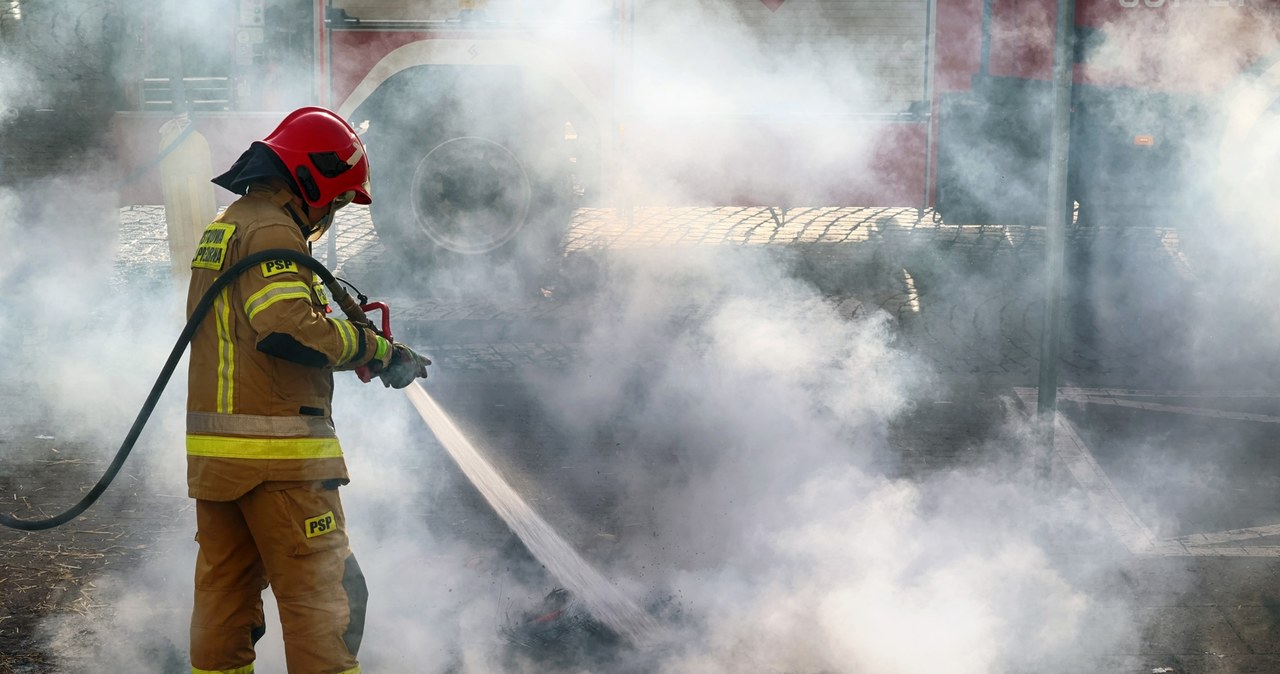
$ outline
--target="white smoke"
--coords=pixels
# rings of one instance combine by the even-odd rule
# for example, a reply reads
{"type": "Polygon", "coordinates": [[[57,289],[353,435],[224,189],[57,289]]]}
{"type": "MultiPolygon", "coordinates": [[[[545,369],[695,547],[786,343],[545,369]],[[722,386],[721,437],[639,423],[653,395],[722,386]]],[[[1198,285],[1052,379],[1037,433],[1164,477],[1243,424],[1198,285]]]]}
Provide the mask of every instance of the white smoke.
{"type": "Polygon", "coordinates": [[[21,66],[12,62],[0,51],[0,72],[4,72],[6,76],[4,80],[0,82],[0,125],[4,125],[12,121],[17,115],[16,103],[20,100],[26,98],[24,94],[26,74],[21,66]]]}
{"type": "MultiPolygon", "coordinates": [[[[887,477],[888,423],[909,410],[907,400],[921,394],[930,374],[912,355],[893,348],[883,314],[850,321],[808,287],[771,264],[733,262],[722,256],[679,256],[667,251],[635,269],[618,296],[609,298],[573,372],[542,389],[568,426],[623,441],[607,463],[620,494],[620,520],[641,523],[644,534],[623,541],[617,564],[675,598],[691,618],[675,627],[668,656],[655,656],[664,671],[1006,671],[1058,662],[1086,663],[1132,636],[1124,609],[1086,580],[1070,577],[1044,546],[1039,529],[1074,522],[1100,541],[1105,533],[1068,499],[1051,505],[1038,495],[1039,487],[1011,456],[1006,471],[968,471],[921,483],[887,477]]],[[[601,464],[574,454],[584,479],[601,464]]],[[[1031,441],[1019,435],[1010,450],[1029,457],[1031,441]]]]}
{"type": "MultiPolygon", "coordinates": [[[[1116,563],[1104,555],[1074,554],[1060,536],[1088,552],[1107,549],[1105,530],[1075,492],[1035,482],[1022,464],[1035,442],[1011,412],[1000,448],[973,447],[990,461],[929,478],[909,479],[898,474],[890,425],[910,418],[914,401],[928,399],[941,377],[895,339],[894,323],[881,312],[852,318],[777,259],[721,251],[693,254],[664,250],[614,264],[571,367],[527,384],[540,394],[534,411],[571,440],[564,449],[566,491],[591,488],[609,493],[608,507],[551,520],[624,588],[645,588],[671,629],[658,649],[618,654],[626,666],[676,672],[760,671],[989,672],[1060,668],[1088,671],[1099,657],[1131,649],[1144,625],[1106,580],[1116,563]],[[617,545],[590,545],[604,528],[617,545]]],[[[346,381],[339,386],[336,415],[355,481],[344,492],[354,550],[369,581],[372,602],[361,660],[369,671],[489,671],[539,667],[532,661],[506,661],[499,628],[548,589],[514,571],[491,535],[456,541],[445,532],[460,511],[449,503],[467,490],[399,395],[346,381]]],[[[113,450],[175,334],[181,288],[101,288],[115,242],[101,204],[67,200],[83,188],[70,178],[24,198],[0,192],[0,236],[13,244],[0,249],[7,294],[0,329],[22,345],[23,359],[2,364],[6,381],[21,381],[61,433],[113,450]]],[[[137,566],[97,578],[92,612],[51,617],[42,627],[64,671],[183,669],[194,545],[183,531],[173,532],[137,566]]],[[[136,457],[168,493],[181,493],[181,368],[136,457]]],[[[848,98],[824,92],[802,58],[737,85],[736,92],[787,93],[840,114],[848,98]]],[[[754,162],[785,160],[757,147],[723,146],[724,137],[710,136],[686,160],[720,166],[729,180],[749,178],[754,162]]],[[[656,170],[690,147],[662,147],[641,158],[646,192],[681,202],[687,176],[656,170]]],[[[1115,26],[1096,63],[1113,70],[1134,62],[1125,26],[1115,26]]],[[[868,138],[809,138],[818,165],[864,146],[868,138]]],[[[677,79],[685,110],[725,112],[742,99],[702,100],[705,92],[677,79]]],[[[1268,218],[1251,209],[1240,247],[1274,244],[1268,218]]],[[[259,661],[263,669],[283,668],[278,625],[271,617],[259,661]]],[[[1269,195],[1268,156],[1244,161],[1249,192],[1269,195]]],[[[1190,81],[1212,81],[1241,62],[1233,55],[1190,81]]],[[[1188,53],[1200,53],[1204,43],[1187,38],[1188,53]]],[[[960,287],[975,279],[939,274],[960,287]]],[[[1124,306],[1102,314],[1120,321],[1124,306]]],[[[473,429],[483,445],[489,428],[473,429]]],[[[1171,81],[1173,69],[1152,81],[1171,81]]]]}
{"type": "MultiPolygon", "coordinates": [[[[641,525],[619,531],[619,544],[599,561],[626,587],[647,589],[647,600],[670,595],[679,609],[659,646],[618,656],[663,671],[819,670],[930,671],[942,666],[961,672],[1004,671],[1054,662],[1085,662],[1128,639],[1132,626],[1117,600],[1097,594],[1092,574],[1064,568],[1045,545],[1044,528],[1094,525],[1075,499],[1043,500],[1015,458],[1001,471],[967,471],[920,483],[889,477],[887,427],[932,380],[916,358],[895,348],[883,314],[851,320],[777,263],[750,256],[665,253],[621,266],[619,281],[603,294],[595,327],[582,343],[581,360],[567,372],[539,385],[541,404],[570,434],[563,461],[576,467],[563,477],[575,485],[593,480],[618,494],[611,520],[641,525]],[[622,445],[606,457],[586,437],[601,435],[622,445]]],[[[510,577],[492,548],[440,538],[439,520],[465,483],[440,492],[448,461],[396,394],[345,382],[340,388],[337,417],[356,481],[344,491],[354,551],[365,569],[372,595],[362,662],[366,668],[394,671],[537,669],[536,663],[504,659],[499,630],[516,610],[534,604],[541,590],[510,577]]],[[[65,672],[89,671],[87,663],[107,662],[145,672],[183,655],[193,544],[174,541],[133,569],[96,583],[97,612],[53,618],[45,627],[65,672]]],[[[269,613],[268,637],[260,644],[260,667],[282,666],[277,625],[269,613]]]]}
{"type": "Polygon", "coordinates": [[[1138,7],[1117,13],[1098,28],[1101,38],[1097,47],[1087,58],[1091,75],[1098,80],[1119,85],[1140,81],[1145,89],[1216,93],[1259,59],[1271,53],[1277,45],[1269,9],[1254,3],[1183,3],[1160,9],[1138,7]]]}

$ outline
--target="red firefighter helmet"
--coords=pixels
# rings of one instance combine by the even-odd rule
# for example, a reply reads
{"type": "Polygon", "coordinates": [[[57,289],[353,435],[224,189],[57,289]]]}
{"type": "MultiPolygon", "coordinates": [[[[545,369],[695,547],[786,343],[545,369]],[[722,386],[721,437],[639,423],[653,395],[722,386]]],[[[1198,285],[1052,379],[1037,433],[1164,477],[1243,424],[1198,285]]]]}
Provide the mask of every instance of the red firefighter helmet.
{"type": "Polygon", "coordinates": [[[338,200],[342,204],[349,203],[370,204],[369,167],[364,147],[351,125],[329,109],[311,106],[301,108],[291,113],[262,142],[281,159],[296,182],[304,199],[312,206],[322,207],[338,200]]]}

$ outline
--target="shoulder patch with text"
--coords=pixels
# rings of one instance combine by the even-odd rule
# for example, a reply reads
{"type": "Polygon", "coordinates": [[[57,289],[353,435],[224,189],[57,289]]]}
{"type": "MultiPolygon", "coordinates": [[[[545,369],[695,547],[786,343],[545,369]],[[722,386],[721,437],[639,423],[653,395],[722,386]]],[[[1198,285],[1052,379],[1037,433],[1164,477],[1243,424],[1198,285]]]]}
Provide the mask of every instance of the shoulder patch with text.
{"type": "Polygon", "coordinates": [[[307,538],[312,538],[329,533],[337,529],[336,518],[331,510],[321,515],[305,520],[304,525],[305,534],[307,538]]]}
{"type": "Polygon", "coordinates": [[[278,259],[268,261],[261,264],[262,273],[264,277],[268,277],[282,273],[293,272],[298,272],[298,268],[296,262],[289,260],[278,259]]]}
{"type": "Polygon", "coordinates": [[[222,268],[226,258],[227,248],[236,228],[234,224],[218,222],[214,222],[207,227],[197,245],[196,251],[191,264],[192,268],[208,269],[217,271],[222,268]]]}

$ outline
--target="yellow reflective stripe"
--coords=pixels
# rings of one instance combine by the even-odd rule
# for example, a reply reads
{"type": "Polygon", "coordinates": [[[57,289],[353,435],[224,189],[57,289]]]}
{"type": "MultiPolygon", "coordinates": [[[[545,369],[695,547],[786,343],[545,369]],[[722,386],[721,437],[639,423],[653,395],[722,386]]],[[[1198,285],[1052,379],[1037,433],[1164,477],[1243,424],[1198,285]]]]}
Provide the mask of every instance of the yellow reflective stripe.
{"type": "Polygon", "coordinates": [[[194,667],[191,668],[192,674],[253,674],[254,670],[254,663],[229,670],[207,670],[194,667]]]}
{"type": "Polygon", "coordinates": [[[354,324],[348,323],[349,328],[351,332],[352,348],[349,360],[356,358],[357,354],[361,352],[364,345],[364,332],[354,324]]]}
{"type": "Polygon", "coordinates": [[[351,345],[349,337],[340,319],[327,318],[337,333],[341,344],[341,349],[335,361],[335,365],[340,365],[346,362],[351,345]]]}
{"type": "Polygon", "coordinates": [[[308,459],[333,458],[344,456],[337,438],[254,438],[196,435],[187,435],[187,455],[224,458],[263,459],[308,459]]]}
{"type": "Polygon", "coordinates": [[[248,298],[244,306],[245,313],[250,320],[261,311],[273,304],[284,299],[311,299],[311,292],[306,283],[299,281],[286,281],[269,284],[248,298]]]}
{"type": "Polygon", "coordinates": [[[354,667],[356,668],[349,669],[339,673],[340,674],[360,674],[361,671],[359,666],[354,667]]]}
{"type": "Polygon", "coordinates": [[[235,348],[231,333],[230,308],[228,297],[229,288],[223,288],[215,303],[218,343],[217,397],[216,404],[217,412],[227,414],[233,411],[235,348]]]}
{"type": "Polygon", "coordinates": [[[334,324],[341,339],[343,345],[341,353],[336,364],[341,365],[346,363],[354,357],[358,346],[356,341],[357,337],[355,328],[347,320],[330,318],[329,320],[334,324]]]}
{"type": "Polygon", "coordinates": [[[386,359],[391,347],[390,341],[379,335],[375,335],[377,344],[374,359],[379,361],[383,361],[386,359]]]}
{"type": "Polygon", "coordinates": [[[341,321],[344,323],[349,335],[350,352],[344,362],[348,362],[355,358],[360,349],[362,337],[361,331],[353,324],[348,321],[341,321]]]}

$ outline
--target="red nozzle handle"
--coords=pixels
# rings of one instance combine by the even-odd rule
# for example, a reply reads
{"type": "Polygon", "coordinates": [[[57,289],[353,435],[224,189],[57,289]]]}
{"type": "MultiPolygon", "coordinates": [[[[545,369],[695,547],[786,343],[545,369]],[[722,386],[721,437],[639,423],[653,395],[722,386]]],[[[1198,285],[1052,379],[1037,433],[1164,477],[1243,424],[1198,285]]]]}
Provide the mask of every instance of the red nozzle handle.
{"type": "MultiPolygon", "coordinates": [[[[375,309],[381,312],[381,335],[389,341],[392,341],[392,335],[390,325],[390,313],[389,306],[384,302],[377,301],[366,304],[360,306],[360,309],[367,314],[375,309]]],[[[374,375],[370,370],[369,365],[357,367],[355,371],[360,380],[365,383],[369,383],[373,379],[374,375]]]]}
{"type": "Polygon", "coordinates": [[[390,324],[390,312],[389,307],[385,302],[377,301],[366,304],[360,306],[361,310],[367,314],[373,310],[377,310],[381,312],[381,335],[388,340],[392,340],[390,324]]]}

